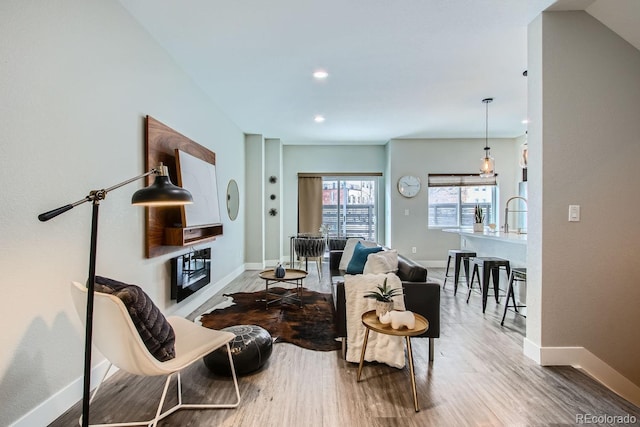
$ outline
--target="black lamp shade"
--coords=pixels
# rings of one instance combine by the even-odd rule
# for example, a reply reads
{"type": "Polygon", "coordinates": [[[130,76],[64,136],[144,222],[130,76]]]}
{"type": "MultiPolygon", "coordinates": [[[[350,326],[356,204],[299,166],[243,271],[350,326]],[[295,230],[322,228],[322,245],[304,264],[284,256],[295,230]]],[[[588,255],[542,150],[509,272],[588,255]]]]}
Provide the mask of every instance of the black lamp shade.
{"type": "Polygon", "coordinates": [[[155,177],[155,182],[151,185],[135,192],[132,197],[132,204],[146,206],[166,206],[192,204],[193,200],[192,196],[189,191],[172,184],[168,176],[159,175],[155,177]]]}

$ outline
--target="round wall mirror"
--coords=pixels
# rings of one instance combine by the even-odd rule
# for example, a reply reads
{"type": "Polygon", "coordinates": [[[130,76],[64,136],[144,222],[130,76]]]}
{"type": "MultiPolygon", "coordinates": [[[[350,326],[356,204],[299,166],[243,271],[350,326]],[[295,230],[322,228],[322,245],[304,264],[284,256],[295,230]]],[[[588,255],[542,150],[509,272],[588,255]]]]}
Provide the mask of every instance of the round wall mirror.
{"type": "Polygon", "coordinates": [[[229,217],[232,221],[236,219],[238,214],[239,206],[239,193],[237,184],[235,180],[230,180],[228,184],[227,191],[227,208],[229,217]]]}

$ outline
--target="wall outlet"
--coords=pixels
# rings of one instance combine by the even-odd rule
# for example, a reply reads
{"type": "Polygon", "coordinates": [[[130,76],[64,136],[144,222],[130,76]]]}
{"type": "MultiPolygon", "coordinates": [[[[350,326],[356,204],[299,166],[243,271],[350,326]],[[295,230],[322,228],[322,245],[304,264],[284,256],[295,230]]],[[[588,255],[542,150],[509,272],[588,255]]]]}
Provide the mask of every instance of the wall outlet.
{"type": "Polygon", "coordinates": [[[409,216],[410,212],[409,214],[409,209],[405,209],[404,214],[405,216],[409,216]]]}
{"type": "Polygon", "coordinates": [[[416,247],[412,247],[412,252],[413,254],[417,253],[417,249],[416,247]]]}

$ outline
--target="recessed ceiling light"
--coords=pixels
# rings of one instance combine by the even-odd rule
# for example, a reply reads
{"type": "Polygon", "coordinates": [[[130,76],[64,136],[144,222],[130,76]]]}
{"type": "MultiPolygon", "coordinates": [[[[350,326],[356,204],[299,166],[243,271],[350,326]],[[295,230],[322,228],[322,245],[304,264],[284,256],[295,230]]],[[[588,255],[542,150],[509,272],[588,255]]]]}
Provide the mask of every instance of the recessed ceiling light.
{"type": "Polygon", "coordinates": [[[325,117],[321,115],[317,115],[314,117],[314,121],[317,123],[321,123],[325,121],[325,117]]]}
{"type": "Polygon", "coordinates": [[[313,77],[318,80],[323,80],[327,78],[329,74],[328,73],[327,71],[323,70],[317,70],[313,73],[313,77]]]}
{"type": "Polygon", "coordinates": [[[523,124],[527,124],[530,123],[529,119],[524,119],[520,122],[523,124]]]}

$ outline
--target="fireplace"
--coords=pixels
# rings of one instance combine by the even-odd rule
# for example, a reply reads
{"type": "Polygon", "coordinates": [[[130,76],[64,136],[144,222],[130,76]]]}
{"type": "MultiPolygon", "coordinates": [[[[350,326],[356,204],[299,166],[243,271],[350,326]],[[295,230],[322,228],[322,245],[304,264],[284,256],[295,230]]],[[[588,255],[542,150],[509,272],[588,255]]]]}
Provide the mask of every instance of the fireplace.
{"type": "Polygon", "coordinates": [[[180,302],[200,289],[210,283],[211,271],[211,248],[196,250],[171,259],[171,298],[180,302]]]}

